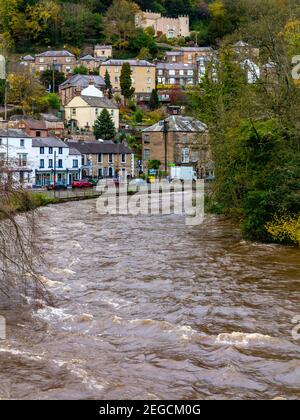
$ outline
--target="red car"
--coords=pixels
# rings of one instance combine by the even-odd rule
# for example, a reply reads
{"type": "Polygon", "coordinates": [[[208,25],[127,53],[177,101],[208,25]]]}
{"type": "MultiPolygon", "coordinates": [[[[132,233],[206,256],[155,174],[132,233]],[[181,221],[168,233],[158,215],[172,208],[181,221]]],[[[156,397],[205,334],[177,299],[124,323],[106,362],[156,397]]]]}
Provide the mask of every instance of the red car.
{"type": "Polygon", "coordinates": [[[91,182],[83,180],[75,180],[77,181],[73,181],[72,186],[72,188],[93,188],[93,184],[91,182]]]}

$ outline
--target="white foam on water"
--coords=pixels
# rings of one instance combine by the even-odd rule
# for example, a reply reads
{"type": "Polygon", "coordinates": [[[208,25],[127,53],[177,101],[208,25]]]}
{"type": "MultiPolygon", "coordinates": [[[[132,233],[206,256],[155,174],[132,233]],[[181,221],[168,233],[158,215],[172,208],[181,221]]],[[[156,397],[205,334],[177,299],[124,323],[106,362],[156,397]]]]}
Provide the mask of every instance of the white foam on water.
{"type": "Polygon", "coordinates": [[[271,343],[277,340],[273,337],[257,333],[248,333],[235,332],[231,333],[227,333],[219,334],[214,342],[217,344],[237,346],[247,347],[247,346],[264,344],[268,342],[271,343]]]}
{"type": "Polygon", "coordinates": [[[39,309],[32,315],[35,317],[41,318],[41,319],[49,321],[58,320],[65,321],[65,320],[73,318],[73,316],[65,312],[65,310],[61,308],[56,308],[48,306],[43,307],[45,308],[39,309]]]}
{"type": "Polygon", "coordinates": [[[39,278],[40,282],[44,285],[51,288],[52,287],[56,287],[62,285],[63,283],[58,281],[54,281],[50,279],[45,276],[40,275],[39,278]]]}
{"type": "Polygon", "coordinates": [[[52,268],[51,271],[56,274],[70,275],[75,274],[77,273],[73,271],[68,268],[61,269],[57,268],[52,268]]]}

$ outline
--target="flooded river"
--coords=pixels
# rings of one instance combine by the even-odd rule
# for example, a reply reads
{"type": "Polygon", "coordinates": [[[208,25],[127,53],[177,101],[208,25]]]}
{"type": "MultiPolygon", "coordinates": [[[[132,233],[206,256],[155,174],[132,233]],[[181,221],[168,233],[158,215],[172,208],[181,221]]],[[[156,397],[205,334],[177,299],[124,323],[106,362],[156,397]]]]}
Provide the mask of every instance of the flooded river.
{"type": "Polygon", "coordinates": [[[177,216],[102,216],[97,214],[95,200],[76,203],[69,203],[42,209],[40,218],[42,229],[40,248],[48,263],[42,275],[55,301],[55,308],[41,304],[35,311],[31,306],[19,316],[8,309],[3,313],[7,318],[7,341],[0,341],[0,398],[27,399],[215,399],[271,399],[279,397],[291,399],[300,397],[300,339],[292,338],[293,318],[300,314],[300,251],[294,248],[248,243],[241,239],[237,230],[227,221],[209,215],[201,227],[185,227],[184,218],[177,216]]]}

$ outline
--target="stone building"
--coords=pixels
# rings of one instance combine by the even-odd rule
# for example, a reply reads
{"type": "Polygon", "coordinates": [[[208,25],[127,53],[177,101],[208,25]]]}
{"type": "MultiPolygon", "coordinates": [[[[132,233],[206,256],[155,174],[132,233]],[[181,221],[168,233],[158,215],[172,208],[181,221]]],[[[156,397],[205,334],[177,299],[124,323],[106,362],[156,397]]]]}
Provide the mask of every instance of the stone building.
{"type": "Polygon", "coordinates": [[[112,57],[112,45],[96,45],[94,49],[94,57],[97,58],[107,59],[112,57]]]}
{"type": "Polygon", "coordinates": [[[117,144],[112,141],[75,142],[69,141],[69,146],[79,151],[82,156],[82,176],[84,177],[91,176],[95,178],[119,178],[124,181],[129,177],[134,177],[134,155],[130,148],[123,144],[117,144]]]}
{"type": "Polygon", "coordinates": [[[167,169],[168,173],[171,166],[193,166],[200,178],[204,178],[211,175],[212,162],[208,142],[208,133],[207,126],[203,123],[190,117],[179,116],[174,115],[169,117],[165,120],[143,130],[142,135],[142,144],[143,164],[145,169],[147,169],[149,160],[157,160],[161,162],[161,170],[167,169]]]}
{"type": "Polygon", "coordinates": [[[166,35],[169,39],[181,37],[186,37],[190,35],[189,22],[189,16],[179,16],[176,18],[165,17],[158,13],[154,13],[150,11],[146,11],[141,13],[136,16],[136,26],[144,28],[152,27],[155,32],[155,36],[166,35]]]}
{"type": "Polygon", "coordinates": [[[168,63],[172,63],[183,64],[181,63],[196,65],[199,58],[204,57],[211,57],[213,52],[212,48],[210,47],[182,47],[182,48],[172,51],[166,52],[166,59],[168,63]]]}
{"type": "Polygon", "coordinates": [[[75,55],[66,50],[56,51],[49,50],[49,51],[44,52],[35,56],[35,71],[39,73],[48,70],[52,70],[53,68],[65,74],[66,76],[73,73],[74,69],[77,65],[77,61],[75,55]]]}
{"type": "Polygon", "coordinates": [[[76,75],[74,75],[68,79],[59,86],[59,94],[61,101],[62,105],[64,106],[70,102],[75,96],[80,95],[81,92],[88,87],[90,83],[94,83],[95,87],[103,92],[105,91],[106,87],[104,79],[100,76],[76,75]]]}
{"type": "Polygon", "coordinates": [[[157,88],[169,88],[190,86],[194,85],[198,81],[197,72],[197,68],[193,64],[189,64],[165,63],[157,63],[157,88]]]}

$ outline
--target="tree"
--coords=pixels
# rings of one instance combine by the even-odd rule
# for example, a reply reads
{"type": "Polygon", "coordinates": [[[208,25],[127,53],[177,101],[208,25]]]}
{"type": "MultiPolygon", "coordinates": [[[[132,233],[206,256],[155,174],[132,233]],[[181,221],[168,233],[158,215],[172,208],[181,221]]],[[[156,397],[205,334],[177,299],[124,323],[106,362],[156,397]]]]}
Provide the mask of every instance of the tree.
{"type": "Polygon", "coordinates": [[[35,104],[39,102],[41,97],[45,96],[46,92],[44,88],[39,81],[35,76],[29,73],[22,73],[18,74],[14,73],[9,75],[7,79],[9,87],[8,92],[8,102],[20,106],[22,109],[24,114],[31,113],[34,108],[35,104]]]}
{"type": "Polygon", "coordinates": [[[53,74],[54,76],[55,92],[58,92],[59,85],[63,83],[66,79],[64,73],[60,72],[57,70],[48,70],[44,70],[40,75],[40,80],[45,87],[47,89],[51,87],[51,91],[53,92],[53,74]]]}
{"type": "Polygon", "coordinates": [[[97,119],[95,123],[94,129],[94,133],[97,139],[109,140],[114,138],[116,131],[114,123],[111,116],[108,111],[107,109],[103,109],[103,110],[100,115],[97,119]]]}
{"type": "Polygon", "coordinates": [[[76,74],[83,75],[88,75],[89,73],[89,72],[88,68],[83,65],[81,65],[74,68],[73,74],[76,75],[76,74]]]}
{"type": "Polygon", "coordinates": [[[135,91],[135,90],[132,86],[132,80],[131,75],[132,77],[132,71],[129,63],[125,62],[122,67],[120,79],[120,82],[121,92],[125,99],[125,104],[128,98],[129,100],[133,95],[135,91]]]}
{"type": "Polygon", "coordinates": [[[159,108],[160,105],[159,98],[158,94],[157,89],[153,89],[151,95],[149,105],[151,111],[153,111],[159,108]]]}
{"type": "Polygon", "coordinates": [[[110,78],[110,76],[107,69],[106,68],[105,78],[104,78],[108,94],[108,98],[111,99],[112,99],[113,95],[112,90],[112,86],[110,78]]]}
{"type": "Polygon", "coordinates": [[[154,55],[158,50],[156,43],[153,37],[146,32],[139,28],[137,28],[136,33],[131,37],[130,38],[128,45],[129,49],[136,53],[142,49],[143,48],[147,48],[152,55],[154,55]]]}
{"type": "Polygon", "coordinates": [[[137,32],[137,29],[135,23],[135,16],[141,11],[137,4],[130,0],[113,0],[112,4],[109,8],[106,14],[104,21],[104,27],[106,36],[113,41],[119,40],[118,41],[125,42],[134,37],[137,32]]]}

